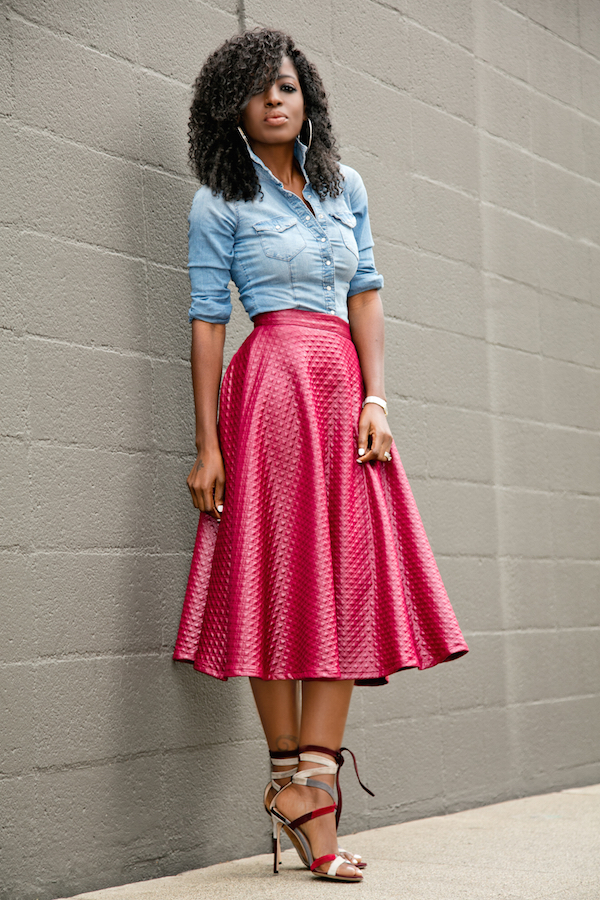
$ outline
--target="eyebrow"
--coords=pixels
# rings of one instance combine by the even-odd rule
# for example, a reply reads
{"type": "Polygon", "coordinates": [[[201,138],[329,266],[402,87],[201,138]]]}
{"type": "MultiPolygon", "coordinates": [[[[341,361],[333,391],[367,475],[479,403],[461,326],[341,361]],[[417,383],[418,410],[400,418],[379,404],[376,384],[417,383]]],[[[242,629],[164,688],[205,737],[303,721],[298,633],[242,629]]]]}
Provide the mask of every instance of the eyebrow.
{"type": "Polygon", "coordinates": [[[297,80],[297,79],[295,75],[291,73],[289,74],[285,74],[279,73],[276,79],[277,80],[279,80],[285,78],[291,78],[295,80],[297,80]]]}

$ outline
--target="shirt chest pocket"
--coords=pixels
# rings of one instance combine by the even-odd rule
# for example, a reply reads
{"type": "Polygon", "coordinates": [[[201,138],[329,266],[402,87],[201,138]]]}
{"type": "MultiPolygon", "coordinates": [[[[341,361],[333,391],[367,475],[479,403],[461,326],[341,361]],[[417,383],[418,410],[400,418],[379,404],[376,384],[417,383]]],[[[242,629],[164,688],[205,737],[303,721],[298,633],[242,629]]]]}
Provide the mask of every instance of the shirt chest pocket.
{"type": "Polygon", "coordinates": [[[356,225],[356,217],[348,210],[331,211],[330,215],[338,227],[345,245],[358,260],[359,252],[353,229],[356,225]]]}
{"type": "Polygon", "coordinates": [[[259,236],[266,257],[288,261],[292,259],[306,247],[306,243],[295,218],[287,216],[280,216],[254,224],[253,228],[259,236]]]}

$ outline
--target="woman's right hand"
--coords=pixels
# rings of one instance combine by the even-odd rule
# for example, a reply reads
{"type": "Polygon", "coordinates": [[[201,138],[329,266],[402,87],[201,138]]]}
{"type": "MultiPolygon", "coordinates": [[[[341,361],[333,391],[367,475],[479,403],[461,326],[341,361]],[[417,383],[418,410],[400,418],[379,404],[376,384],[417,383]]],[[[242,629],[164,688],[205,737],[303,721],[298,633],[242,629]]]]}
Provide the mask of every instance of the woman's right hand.
{"type": "Polygon", "coordinates": [[[210,515],[219,522],[223,511],[225,482],[225,470],[222,455],[218,447],[211,450],[203,450],[199,451],[195,462],[187,479],[187,484],[191,494],[194,505],[197,509],[210,515]]]}

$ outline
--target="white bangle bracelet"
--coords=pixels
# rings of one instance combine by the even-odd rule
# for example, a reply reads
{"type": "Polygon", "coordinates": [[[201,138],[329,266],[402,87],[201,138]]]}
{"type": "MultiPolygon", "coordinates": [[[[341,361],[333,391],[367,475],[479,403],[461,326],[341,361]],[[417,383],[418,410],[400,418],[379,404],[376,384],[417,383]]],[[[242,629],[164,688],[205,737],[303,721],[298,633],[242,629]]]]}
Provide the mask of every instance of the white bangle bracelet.
{"type": "Polygon", "coordinates": [[[387,402],[383,399],[379,397],[375,396],[367,396],[362,404],[362,409],[368,403],[374,403],[382,407],[386,416],[388,415],[388,411],[387,402]]]}

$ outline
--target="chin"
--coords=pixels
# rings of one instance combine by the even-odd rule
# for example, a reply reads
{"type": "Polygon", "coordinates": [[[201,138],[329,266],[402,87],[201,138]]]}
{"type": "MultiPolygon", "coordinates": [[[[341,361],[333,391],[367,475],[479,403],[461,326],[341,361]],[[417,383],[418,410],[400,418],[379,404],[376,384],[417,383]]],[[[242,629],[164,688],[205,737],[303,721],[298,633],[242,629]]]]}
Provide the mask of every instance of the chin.
{"type": "Polygon", "coordinates": [[[272,144],[288,143],[294,141],[297,136],[296,132],[286,130],[286,131],[281,130],[268,132],[265,136],[257,139],[263,143],[272,144]]]}

